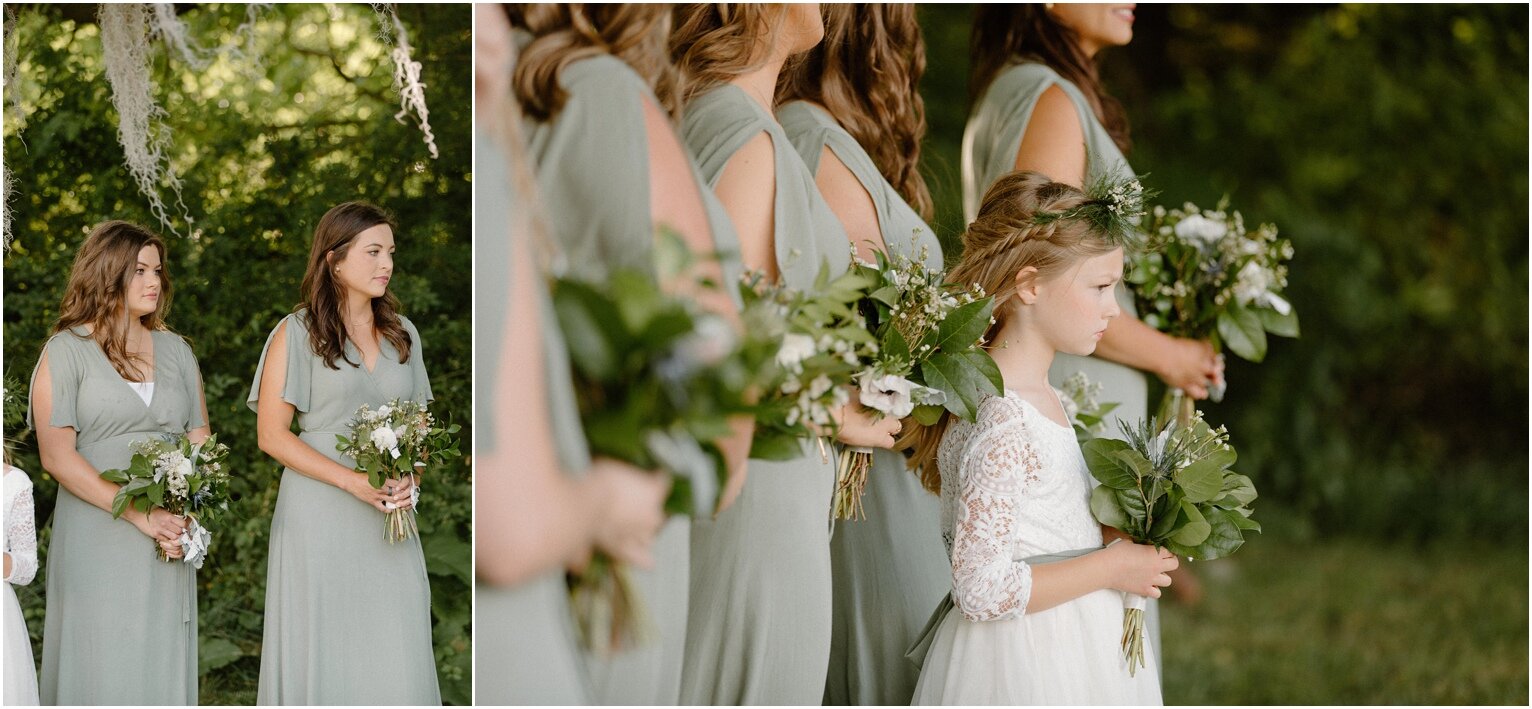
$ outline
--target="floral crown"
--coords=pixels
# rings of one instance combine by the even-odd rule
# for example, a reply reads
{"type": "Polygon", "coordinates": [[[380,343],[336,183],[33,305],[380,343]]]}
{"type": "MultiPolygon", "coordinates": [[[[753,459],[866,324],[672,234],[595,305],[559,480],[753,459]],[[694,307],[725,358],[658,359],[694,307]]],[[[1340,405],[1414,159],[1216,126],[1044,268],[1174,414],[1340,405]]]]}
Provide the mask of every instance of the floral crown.
{"type": "Polygon", "coordinates": [[[1086,219],[1113,244],[1129,248],[1138,248],[1144,240],[1138,225],[1146,212],[1145,201],[1157,195],[1158,191],[1146,190],[1136,175],[1111,172],[1097,178],[1084,190],[1087,200],[1074,208],[1060,212],[1038,212],[1033,219],[1035,224],[1044,225],[1065,219],[1086,219]]]}

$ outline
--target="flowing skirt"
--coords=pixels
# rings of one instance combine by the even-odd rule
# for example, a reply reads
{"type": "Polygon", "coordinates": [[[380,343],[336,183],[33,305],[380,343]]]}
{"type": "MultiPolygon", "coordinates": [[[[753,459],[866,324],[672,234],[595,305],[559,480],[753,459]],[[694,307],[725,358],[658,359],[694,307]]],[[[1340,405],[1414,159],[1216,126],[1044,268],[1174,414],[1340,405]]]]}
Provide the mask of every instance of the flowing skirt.
{"type": "Polygon", "coordinates": [[[7,706],[35,706],[39,704],[37,677],[29,635],[18,599],[10,583],[4,583],[5,624],[4,629],[4,680],[3,703],[7,706]]]}

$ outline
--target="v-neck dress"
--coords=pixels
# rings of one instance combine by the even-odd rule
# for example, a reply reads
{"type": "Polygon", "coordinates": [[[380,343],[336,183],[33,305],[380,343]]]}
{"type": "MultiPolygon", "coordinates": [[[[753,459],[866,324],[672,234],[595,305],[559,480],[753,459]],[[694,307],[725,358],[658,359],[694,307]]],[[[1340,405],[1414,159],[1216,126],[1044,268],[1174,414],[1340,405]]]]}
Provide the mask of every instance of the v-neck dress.
{"type": "MultiPolygon", "coordinates": [[[[440,705],[440,698],[432,646],[429,585],[419,537],[391,544],[384,538],[384,514],[346,492],[286,467],[283,471],[270,536],[258,704],[310,704],[440,705]]],[[[282,399],[296,408],[300,440],[344,467],[353,468],[356,462],[336,452],[336,435],[347,433],[349,420],[363,403],[375,408],[395,398],[429,401],[433,398],[424,365],[420,335],[409,319],[400,318],[411,338],[409,362],[401,363],[394,346],[382,337],[374,371],[368,371],[357,348],[348,342],[345,352],[354,366],[339,358],[331,370],[310,347],[305,310],[284,317],[286,352],[272,354],[270,336],[262,354],[246,404],[256,411],[263,369],[271,361],[287,368],[282,399]]]]}
{"type": "MultiPolygon", "coordinates": [[[[44,705],[196,705],[198,690],[196,573],[190,564],[162,562],[155,556],[155,543],[125,518],[113,519],[110,513],[85,501],[59,485],[47,557],[46,602],[39,693],[44,705]]],[[[51,376],[52,410],[47,426],[75,428],[77,452],[97,471],[126,468],[131,461],[130,444],[166,434],[184,434],[205,424],[200,406],[201,377],[193,351],[181,337],[167,331],[153,332],[155,392],[148,406],[120,376],[99,346],[82,328],[55,334],[43,349],[51,376]]],[[[28,426],[38,427],[29,406],[28,426]]]]}
{"type": "MultiPolygon", "coordinates": [[[[913,694],[919,670],[905,659],[906,650],[918,637],[933,607],[950,589],[951,567],[940,538],[940,498],[925,490],[900,453],[876,448],[862,501],[866,519],[838,521],[831,542],[833,589],[831,653],[823,700],[825,705],[907,705],[913,694]]],[[[901,254],[939,272],[943,264],[942,249],[933,231],[886,180],[861,145],[825,110],[806,101],[793,101],[778,108],[776,116],[811,172],[817,174],[826,147],[852,172],[872,200],[883,240],[890,254],[901,254]]]]}
{"type": "MultiPolygon", "coordinates": [[[[750,460],[744,488],[736,503],[713,519],[693,520],[690,605],[681,704],[819,704],[822,696],[830,650],[831,597],[830,512],[835,473],[833,448],[825,458],[811,441],[803,441],[800,456],[788,461],[750,460]]],[[[736,86],[725,84],[694,99],[685,109],[681,134],[709,187],[715,188],[730,158],[750,140],[765,132],[772,141],[775,167],[774,214],[775,257],[783,279],[791,288],[810,289],[824,264],[836,275],[849,268],[850,248],[844,229],[819,193],[812,177],[774,117],[736,86]]]]}

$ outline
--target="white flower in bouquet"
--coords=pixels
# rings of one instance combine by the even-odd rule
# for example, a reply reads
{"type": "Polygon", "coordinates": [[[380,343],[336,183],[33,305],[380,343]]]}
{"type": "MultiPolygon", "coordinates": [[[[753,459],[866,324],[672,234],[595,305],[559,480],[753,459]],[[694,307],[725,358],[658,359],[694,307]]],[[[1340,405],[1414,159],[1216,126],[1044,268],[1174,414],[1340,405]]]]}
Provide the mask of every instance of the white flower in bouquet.
{"type": "Polygon", "coordinates": [[[795,333],[788,333],[783,336],[782,345],[776,356],[777,364],[793,372],[801,371],[801,362],[815,354],[815,344],[811,336],[795,333]]]}
{"type": "Polygon", "coordinates": [[[916,385],[907,379],[894,375],[874,376],[869,372],[861,377],[860,392],[860,400],[863,405],[876,410],[887,416],[902,418],[911,414],[915,406],[912,395],[912,390],[916,385]]]}
{"type": "Polygon", "coordinates": [[[1254,304],[1271,308],[1285,316],[1290,310],[1290,305],[1282,298],[1271,292],[1272,286],[1278,284],[1276,274],[1252,260],[1244,266],[1238,274],[1233,289],[1235,297],[1242,306],[1254,304]]]}
{"type": "Polygon", "coordinates": [[[183,562],[193,565],[195,569],[200,569],[207,555],[212,536],[210,532],[193,519],[188,526],[182,533],[179,540],[184,553],[183,562]]]}
{"type": "Polygon", "coordinates": [[[394,458],[398,458],[400,454],[398,450],[398,438],[393,429],[386,426],[382,426],[373,430],[370,434],[370,442],[380,451],[385,451],[391,454],[394,458]]]}
{"type": "Polygon", "coordinates": [[[734,350],[738,338],[733,328],[729,323],[718,317],[704,317],[698,319],[695,330],[678,343],[676,350],[683,362],[689,365],[711,367],[720,362],[734,350]]]}
{"type": "Polygon", "coordinates": [[[1215,243],[1227,234],[1227,227],[1225,223],[1208,218],[1199,213],[1193,213],[1183,219],[1173,227],[1176,236],[1185,241],[1202,245],[1210,245],[1215,243]]]}

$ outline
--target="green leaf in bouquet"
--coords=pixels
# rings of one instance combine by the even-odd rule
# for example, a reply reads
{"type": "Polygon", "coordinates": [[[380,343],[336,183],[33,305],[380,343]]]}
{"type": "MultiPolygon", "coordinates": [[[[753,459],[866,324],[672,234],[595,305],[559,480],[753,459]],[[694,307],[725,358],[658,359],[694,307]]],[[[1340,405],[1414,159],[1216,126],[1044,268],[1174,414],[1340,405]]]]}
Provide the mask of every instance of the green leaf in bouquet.
{"type": "Polygon", "coordinates": [[[446,429],[446,433],[450,435],[454,435],[459,433],[462,428],[458,423],[453,423],[446,429]]]}
{"type": "Polygon", "coordinates": [[[1130,490],[1114,490],[1113,493],[1120,507],[1129,519],[1129,527],[1122,530],[1133,536],[1142,538],[1148,531],[1145,527],[1148,520],[1148,507],[1138,489],[1130,490]]]}
{"type": "Polygon", "coordinates": [[[694,507],[691,480],[684,476],[672,476],[672,486],[663,506],[664,511],[667,516],[694,516],[694,507]]]}
{"type": "Polygon", "coordinates": [[[1259,315],[1255,311],[1232,302],[1229,307],[1218,315],[1217,330],[1222,340],[1232,352],[1249,361],[1261,363],[1267,350],[1266,330],[1259,315]]]}
{"type": "Polygon", "coordinates": [[[1212,528],[1210,523],[1198,507],[1189,498],[1181,501],[1180,510],[1182,519],[1176,527],[1174,532],[1169,535],[1168,541],[1187,547],[1195,547],[1207,540],[1212,528]]]}
{"type": "Polygon", "coordinates": [[[939,421],[942,413],[946,410],[944,406],[934,405],[921,405],[914,408],[912,415],[919,424],[926,426],[933,426],[939,421]]]}
{"type": "Polygon", "coordinates": [[[885,361],[896,360],[909,360],[911,356],[910,347],[898,329],[894,327],[888,327],[880,345],[880,359],[885,361]]]}
{"type": "Polygon", "coordinates": [[[1224,510],[1212,508],[1205,511],[1206,520],[1211,529],[1205,540],[1188,551],[1186,555],[1196,560],[1203,561],[1225,557],[1237,550],[1244,542],[1242,531],[1233,518],[1240,515],[1224,510]]]}
{"type": "Polygon", "coordinates": [[[112,515],[114,519],[120,518],[127,508],[132,498],[129,494],[125,494],[123,490],[119,490],[113,499],[112,511],[112,515]]]}
{"type": "Polygon", "coordinates": [[[1236,513],[1230,516],[1230,520],[1242,531],[1248,531],[1261,532],[1262,528],[1260,524],[1248,516],[1251,511],[1241,509],[1239,510],[1229,510],[1236,513]]]}
{"type": "Polygon", "coordinates": [[[1260,308],[1258,312],[1264,329],[1271,334],[1284,337],[1293,338],[1300,337],[1299,317],[1296,311],[1290,308],[1286,316],[1270,308],[1260,308]]]}
{"type": "Polygon", "coordinates": [[[147,514],[152,506],[150,501],[147,496],[136,496],[132,498],[132,507],[142,514],[147,514]]]}
{"type": "Polygon", "coordinates": [[[889,285],[877,289],[869,293],[867,297],[890,307],[896,306],[899,292],[895,286],[889,285]]]}
{"type": "Polygon", "coordinates": [[[664,307],[665,301],[663,293],[658,290],[649,276],[631,271],[621,270],[610,275],[608,285],[614,297],[615,305],[627,332],[640,334],[664,307]]]}
{"type": "Polygon", "coordinates": [[[927,359],[921,369],[926,386],[943,391],[946,395],[945,408],[953,414],[964,420],[971,421],[975,419],[981,392],[991,388],[991,383],[982,371],[977,368],[973,360],[959,355],[938,352],[927,359]]]}
{"type": "Polygon", "coordinates": [[[802,455],[802,449],[799,437],[781,431],[758,428],[752,442],[750,453],[751,459],[782,461],[792,460],[802,455]]]}
{"type": "Polygon", "coordinates": [[[1132,452],[1126,442],[1117,439],[1103,438],[1095,438],[1082,445],[1083,454],[1092,476],[1108,488],[1123,490],[1135,488],[1137,484],[1136,469],[1132,467],[1124,467],[1116,456],[1122,452],[1132,452]]]}
{"type": "Polygon", "coordinates": [[[559,280],[554,286],[554,306],[560,328],[567,344],[567,348],[576,365],[591,378],[600,381],[608,380],[616,374],[619,353],[628,350],[625,334],[613,325],[622,321],[616,306],[589,285],[571,280],[559,280]]]}
{"type": "Polygon", "coordinates": [[[937,345],[942,353],[955,353],[964,351],[972,346],[982,337],[989,327],[994,300],[986,298],[954,308],[939,325],[937,345]]]}
{"type": "Polygon", "coordinates": [[[968,362],[981,377],[980,391],[995,396],[1001,396],[1003,387],[1003,377],[997,365],[987,352],[980,349],[975,349],[962,354],[962,358],[968,362]]]}
{"type": "Polygon", "coordinates": [[[1090,508],[1097,521],[1104,525],[1121,530],[1127,531],[1129,524],[1129,518],[1122,508],[1115,491],[1105,486],[1098,486],[1093,490],[1090,500],[1090,508]]]}
{"type": "Polygon", "coordinates": [[[1173,474],[1174,481],[1183,491],[1187,500],[1196,503],[1208,502],[1220,496],[1223,488],[1223,469],[1234,462],[1234,451],[1218,450],[1173,474]]]}
{"type": "Polygon", "coordinates": [[[1127,470],[1134,480],[1133,487],[1150,482],[1154,476],[1154,471],[1149,461],[1140,453],[1134,450],[1128,449],[1115,452],[1112,457],[1116,460],[1118,465],[1127,470]]]}
{"type": "Polygon", "coordinates": [[[121,484],[126,483],[130,478],[127,470],[120,469],[111,469],[100,472],[100,476],[107,481],[121,484]]]}
{"type": "Polygon", "coordinates": [[[1181,511],[1181,497],[1172,493],[1163,496],[1153,507],[1155,514],[1152,524],[1147,536],[1152,540],[1166,540],[1176,528],[1179,522],[1184,516],[1181,511]]]}
{"type": "Polygon", "coordinates": [[[1215,503],[1217,506],[1228,509],[1246,506],[1258,498],[1258,494],[1251,480],[1248,476],[1232,473],[1225,474],[1221,495],[1215,503]]]}

